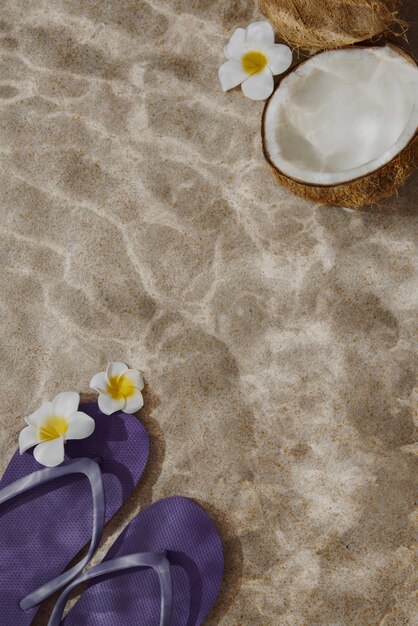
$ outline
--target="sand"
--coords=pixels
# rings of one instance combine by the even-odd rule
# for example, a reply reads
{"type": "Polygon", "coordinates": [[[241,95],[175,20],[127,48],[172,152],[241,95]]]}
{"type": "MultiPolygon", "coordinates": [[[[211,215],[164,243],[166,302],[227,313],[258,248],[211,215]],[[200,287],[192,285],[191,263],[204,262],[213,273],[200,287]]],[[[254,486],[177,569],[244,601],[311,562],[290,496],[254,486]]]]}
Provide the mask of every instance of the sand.
{"type": "MultiPolygon", "coordinates": [[[[304,202],[278,186],[263,159],[260,142],[261,103],[245,99],[238,90],[223,95],[216,76],[224,45],[233,29],[258,17],[253,1],[131,0],[3,0],[0,13],[0,183],[1,421],[0,472],[5,468],[16,447],[24,416],[62,390],[78,390],[84,400],[96,397],[89,389],[90,377],[114,359],[143,370],[146,381],[145,406],[139,415],[152,435],[152,451],[146,476],[109,529],[96,562],[137,511],[162,497],[181,493],[203,504],[217,522],[225,545],[226,571],[221,597],[206,624],[213,626],[395,626],[415,623],[413,530],[414,516],[414,450],[413,417],[417,402],[415,326],[417,301],[416,235],[417,177],[413,177],[397,196],[380,207],[357,212],[304,202]]],[[[47,606],[35,626],[46,624],[47,606]]]]}

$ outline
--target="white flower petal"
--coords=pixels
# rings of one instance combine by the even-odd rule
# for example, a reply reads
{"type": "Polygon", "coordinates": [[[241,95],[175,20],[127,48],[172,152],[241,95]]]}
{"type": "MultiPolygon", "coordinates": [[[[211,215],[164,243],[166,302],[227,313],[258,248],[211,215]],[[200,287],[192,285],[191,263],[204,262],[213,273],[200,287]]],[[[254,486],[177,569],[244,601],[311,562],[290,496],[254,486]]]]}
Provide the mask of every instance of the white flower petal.
{"type": "Polygon", "coordinates": [[[128,370],[128,366],[125,364],[121,362],[112,362],[108,364],[106,375],[107,373],[107,378],[109,379],[113,377],[118,377],[122,374],[128,370]]]}
{"type": "Polygon", "coordinates": [[[134,386],[140,391],[144,388],[144,384],[143,377],[141,372],[137,370],[129,369],[126,373],[133,382],[134,386]]]}
{"type": "Polygon", "coordinates": [[[100,372],[93,376],[93,377],[90,382],[90,387],[99,393],[106,393],[108,381],[106,372],[100,372]]]}
{"type": "Polygon", "coordinates": [[[77,412],[74,416],[69,423],[67,431],[65,435],[67,439],[83,439],[88,437],[94,432],[95,428],[95,420],[88,415],[82,412],[77,412]]]}
{"type": "Polygon", "coordinates": [[[290,66],[292,62],[292,53],[291,49],[287,46],[282,44],[274,44],[265,48],[264,52],[266,53],[268,60],[268,64],[271,70],[274,75],[282,73],[286,71],[290,66]]]}
{"type": "Polygon", "coordinates": [[[53,403],[54,414],[64,417],[69,417],[75,413],[78,409],[80,398],[79,394],[76,392],[64,392],[57,395],[54,400],[53,403]]]}
{"type": "Polygon", "coordinates": [[[40,425],[49,414],[50,416],[53,412],[53,402],[43,402],[40,408],[33,413],[29,416],[25,418],[25,422],[29,425],[36,427],[40,425]]]}
{"type": "Polygon", "coordinates": [[[248,76],[246,72],[242,69],[241,63],[234,61],[228,61],[222,65],[219,69],[218,73],[221,84],[223,91],[227,91],[235,87],[243,82],[248,76]]]}
{"type": "Polygon", "coordinates": [[[125,405],[123,409],[123,412],[131,414],[134,413],[143,407],[144,403],[142,392],[138,391],[127,399],[125,405]]]}
{"type": "Polygon", "coordinates": [[[270,69],[267,66],[262,72],[252,75],[245,81],[241,85],[243,93],[249,98],[255,100],[266,100],[271,94],[274,87],[274,83],[273,76],[270,69]]]}
{"type": "Polygon", "coordinates": [[[259,21],[250,24],[246,30],[246,42],[247,46],[250,45],[265,46],[274,43],[274,32],[272,27],[270,23],[266,21],[259,21]]]}
{"type": "Polygon", "coordinates": [[[230,60],[234,60],[240,62],[241,58],[246,51],[245,39],[246,35],[246,31],[242,28],[237,28],[234,32],[230,39],[229,43],[225,46],[224,51],[225,56],[230,60]]]}
{"type": "Polygon", "coordinates": [[[39,443],[39,439],[37,435],[37,428],[31,426],[27,426],[20,432],[19,439],[19,448],[20,454],[22,454],[32,447],[39,443]]]}
{"type": "Polygon", "coordinates": [[[100,409],[104,414],[109,415],[115,412],[124,408],[125,404],[125,399],[123,398],[119,400],[114,399],[111,397],[100,393],[98,400],[98,405],[100,409]]]}
{"type": "Polygon", "coordinates": [[[48,467],[55,467],[62,463],[64,459],[64,441],[63,437],[59,437],[52,440],[39,443],[34,450],[34,456],[37,462],[48,467]]]}

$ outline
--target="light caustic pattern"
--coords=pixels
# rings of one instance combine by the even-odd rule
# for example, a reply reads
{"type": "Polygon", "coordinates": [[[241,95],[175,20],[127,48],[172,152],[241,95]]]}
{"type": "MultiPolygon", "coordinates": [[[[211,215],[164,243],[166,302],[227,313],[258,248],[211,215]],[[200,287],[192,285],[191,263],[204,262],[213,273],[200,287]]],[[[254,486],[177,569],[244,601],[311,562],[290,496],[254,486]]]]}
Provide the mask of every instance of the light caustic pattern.
{"type": "Polygon", "coordinates": [[[0,234],[2,318],[0,344],[5,375],[1,377],[1,470],[17,442],[22,417],[65,387],[88,397],[90,377],[114,359],[145,372],[143,421],[157,439],[150,464],[153,483],[137,489],[136,509],[164,495],[182,494],[198,499],[216,519],[224,539],[227,566],[221,599],[208,624],[225,626],[401,624],[413,619],[412,515],[413,511],[412,446],[414,323],[416,284],[413,211],[407,207],[417,190],[413,180],[379,214],[350,212],[303,202],[278,186],[263,159],[260,143],[261,104],[245,99],[238,89],[223,95],[216,76],[225,43],[235,28],[259,18],[253,1],[118,0],[4,0],[0,24],[0,234]]]}

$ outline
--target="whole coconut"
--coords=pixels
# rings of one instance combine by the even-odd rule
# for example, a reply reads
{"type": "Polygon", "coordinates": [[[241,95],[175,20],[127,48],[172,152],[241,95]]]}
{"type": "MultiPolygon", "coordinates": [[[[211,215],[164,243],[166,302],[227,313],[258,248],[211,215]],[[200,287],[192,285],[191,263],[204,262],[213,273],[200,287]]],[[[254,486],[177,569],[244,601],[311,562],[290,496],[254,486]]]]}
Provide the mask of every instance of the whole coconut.
{"type": "Polygon", "coordinates": [[[398,10],[400,0],[259,0],[261,10],[271,22],[280,36],[288,43],[295,47],[309,50],[330,49],[346,46],[357,42],[366,40],[383,33],[394,32],[394,29],[405,26],[398,16],[398,10]]]}

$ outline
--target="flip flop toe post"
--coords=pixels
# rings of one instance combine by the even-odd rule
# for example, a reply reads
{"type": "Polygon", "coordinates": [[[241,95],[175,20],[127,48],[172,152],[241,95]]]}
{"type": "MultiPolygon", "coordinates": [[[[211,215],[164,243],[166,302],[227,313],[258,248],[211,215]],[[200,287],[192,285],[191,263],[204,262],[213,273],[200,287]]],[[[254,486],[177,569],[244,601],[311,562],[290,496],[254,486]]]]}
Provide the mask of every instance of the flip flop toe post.
{"type": "Polygon", "coordinates": [[[143,473],[149,453],[149,439],[146,429],[135,416],[120,412],[109,416],[102,413],[95,403],[80,405],[80,409],[95,420],[95,431],[86,439],[68,441],[65,448],[66,458],[63,464],[53,468],[44,468],[35,460],[32,451],[14,455],[0,483],[0,608],[1,622],[10,626],[30,626],[37,609],[35,605],[74,578],[88,561],[99,543],[103,526],[119,509],[131,493],[143,473]],[[90,550],[81,561],[64,574],[64,570],[84,546],[89,545],[90,550]]]}
{"type": "Polygon", "coordinates": [[[223,573],[223,554],[221,541],[215,526],[204,510],[190,499],[179,497],[163,499],[147,508],[136,517],[119,537],[101,564],[89,570],[71,583],[57,601],[48,626],[80,626],[133,626],[140,623],[149,626],[201,626],[212,608],[220,591],[223,573]],[[87,582],[91,584],[65,618],[62,618],[66,603],[74,589],[80,584],[87,582]]]}

